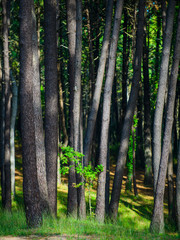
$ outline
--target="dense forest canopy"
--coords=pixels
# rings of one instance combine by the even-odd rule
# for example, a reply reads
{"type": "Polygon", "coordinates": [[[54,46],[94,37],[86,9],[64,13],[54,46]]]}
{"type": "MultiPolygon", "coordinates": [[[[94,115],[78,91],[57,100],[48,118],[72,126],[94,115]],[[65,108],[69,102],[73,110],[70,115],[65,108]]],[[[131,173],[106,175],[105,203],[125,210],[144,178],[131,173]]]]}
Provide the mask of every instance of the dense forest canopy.
{"type": "MultiPolygon", "coordinates": [[[[136,182],[136,168],[144,171],[144,185],[154,187],[154,207],[150,228],[152,232],[164,233],[164,218],[163,205],[166,177],[168,184],[168,198],[169,218],[175,220],[180,232],[180,80],[178,75],[180,55],[180,13],[179,2],[174,0],[167,1],[163,0],[152,1],[136,0],[85,0],[1,0],[0,13],[0,56],[1,60],[0,77],[0,110],[0,142],[1,190],[2,208],[10,211],[12,207],[12,202],[16,194],[15,187],[15,171],[18,162],[17,153],[21,155],[23,171],[23,193],[27,224],[33,227],[42,224],[42,214],[47,213],[53,216],[57,216],[57,186],[60,181],[62,173],[68,173],[68,185],[67,214],[76,218],[85,219],[87,213],[85,196],[86,188],[90,190],[93,185],[93,181],[97,180],[95,218],[100,222],[104,222],[106,216],[113,220],[117,219],[123,176],[126,175],[126,189],[132,191],[138,196],[138,190],[136,182]],[[109,173],[113,164],[115,168],[113,181],[109,173]]],[[[89,210],[92,215],[91,202],[89,197],[89,210]]]]}

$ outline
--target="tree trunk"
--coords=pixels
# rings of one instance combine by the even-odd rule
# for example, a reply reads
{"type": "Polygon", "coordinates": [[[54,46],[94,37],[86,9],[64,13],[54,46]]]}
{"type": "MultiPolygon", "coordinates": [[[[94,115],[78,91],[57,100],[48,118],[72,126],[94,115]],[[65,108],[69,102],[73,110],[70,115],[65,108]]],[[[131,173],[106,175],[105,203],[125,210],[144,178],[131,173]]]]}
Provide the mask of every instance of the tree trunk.
{"type": "Polygon", "coordinates": [[[57,68],[57,44],[56,21],[56,0],[44,0],[44,10],[45,32],[45,138],[46,160],[46,171],[47,175],[48,191],[50,207],[51,215],[52,213],[55,217],[57,213],[57,168],[58,146],[58,91],[57,68]]]}
{"type": "Polygon", "coordinates": [[[162,152],[160,164],[156,190],[155,194],[155,198],[153,215],[151,225],[151,231],[160,233],[164,232],[164,222],[163,203],[165,187],[165,184],[167,168],[169,153],[169,148],[171,139],[173,122],[174,114],[174,108],[175,102],[176,88],[178,73],[179,64],[180,58],[180,12],[179,10],[178,21],[178,27],[177,31],[176,42],[174,52],[173,62],[172,67],[169,87],[168,98],[167,106],[166,119],[164,135],[163,142],[162,152]]]}
{"type": "Polygon", "coordinates": [[[176,198],[177,214],[177,218],[178,232],[180,232],[180,141],[179,139],[178,155],[177,161],[178,160],[177,166],[177,170],[176,185],[176,198]]]}
{"type": "Polygon", "coordinates": [[[103,168],[103,171],[99,174],[97,191],[96,206],[96,219],[101,222],[104,222],[105,214],[105,195],[106,173],[107,160],[108,140],[109,129],[110,115],[110,111],[111,101],[112,87],[114,78],[115,70],[116,57],[117,47],[119,36],[120,26],[124,1],[122,0],[118,0],[116,6],[115,14],[115,18],[112,36],[110,45],[110,49],[108,61],[108,67],[106,80],[104,89],[103,108],[102,119],[101,134],[100,145],[99,164],[102,164],[103,168]]]}
{"type": "Polygon", "coordinates": [[[175,0],[174,0],[169,1],[169,2],[167,18],[167,22],[164,41],[163,48],[161,63],[160,72],[159,84],[157,98],[155,112],[154,118],[153,133],[153,163],[154,183],[154,194],[156,191],[156,186],[158,177],[159,167],[161,155],[161,140],[162,128],[163,108],[164,110],[165,93],[167,84],[167,80],[169,61],[170,52],[172,35],[173,29],[173,23],[175,8],[175,0]]]}
{"type": "Polygon", "coordinates": [[[144,148],[145,168],[145,174],[144,183],[147,185],[151,185],[152,183],[152,152],[151,133],[151,115],[150,96],[150,89],[149,76],[149,72],[148,61],[149,57],[148,47],[146,41],[146,30],[145,32],[144,38],[143,53],[143,65],[144,85],[144,148]]]}
{"type": "MultiPolygon", "coordinates": [[[[72,148],[73,146],[73,101],[74,89],[75,59],[75,54],[76,34],[76,0],[67,0],[66,5],[67,3],[67,18],[68,36],[68,40],[69,60],[68,68],[69,75],[70,95],[70,109],[69,107],[70,115],[70,129],[69,144],[72,148]]],[[[77,217],[77,188],[74,188],[73,184],[76,184],[76,176],[74,167],[73,167],[69,169],[68,190],[68,197],[67,210],[68,214],[77,217]]],[[[75,163],[71,162],[68,164],[72,165],[75,163]]]]}
{"type": "Polygon", "coordinates": [[[174,187],[173,170],[173,156],[172,143],[172,139],[170,143],[170,148],[168,160],[167,174],[168,184],[168,202],[169,218],[172,222],[173,220],[175,215],[174,212],[174,187]]]}
{"type": "Polygon", "coordinates": [[[137,30],[136,45],[136,49],[133,67],[133,75],[131,91],[129,100],[125,116],[125,118],[122,130],[121,137],[119,152],[117,163],[114,180],[112,193],[111,198],[109,213],[109,214],[112,219],[116,219],[117,217],[119,201],[122,181],[125,164],[127,155],[129,138],[133,120],[134,110],[135,112],[136,102],[138,97],[139,83],[141,75],[141,59],[143,47],[143,39],[144,17],[144,12],[145,4],[144,0],[140,0],[139,3],[139,10],[138,23],[137,30]]]}
{"type": "MultiPolygon", "coordinates": [[[[74,88],[73,109],[73,146],[75,151],[81,151],[81,146],[80,142],[81,136],[80,132],[81,118],[81,65],[82,45],[82,4],[81,0],[77,0],[76,3],[76,38],[75,59],[75,69],[74,88]]],[[[80,218],[85,218],[86,214],[86,211],[84,194],[83,185],[78,191],[78,208],[79,212],[78,213],[80,218]]]]}
{"type": "Polygon", "coordinates": [[[34,95],[34,80],[35,76],[33,74],[34,71],[33,54],[34,49],[32,36],[34,36],[34,16],[35,18],[34,9],[34,4],[33,0],[20,0],[20,102],[21,122],[22,144],[23,171],[23,189],[25,208],[27,222],[28,226],[32,227],[36,227],[42,223],[42,217],[40,195],[38,179],[37,166],[36,146],[35,141],[36,137],[35,130],[35,125],[34,100],[33,101],[34,95]]]}
{"type": "Polygon", "coordinates": [[[10,77],[9,56],[9,45],[8,38],[9,34],[10,16],[10,1],[8,0],[4,0],[2,1],[3,11],[3,41],[4,61],[4,71],[5,91],[5,125],[4,144],[5,150],[4,155],[5,153],[4,160],[4,168],[5,188],[5,201],[3,207],[8,210],[11,210],[11,173],[10,152],[10,132],[11,112],[11,98],[10,81],[10,77]]]}
{"type": "Polygon", "coordinates": [[[92,102],[92,104],[88,119],[87,128],[84,140],[84,147],[83,151],[84,157],[84,165],[87,166],[90,159],[90,154],[92,146],[93,135],[97,116],[100,100],[102,86],[105,68],[106,63],[106,59],[108,51],[109,42],[111,30],[111,26],[113,7],[113,0],[109,0],[106,15],[106,19],[104,35],[103,44],[100,57],[98,70],[97,75],[95,88],[93,97],[92,102]]]}
{"type": "MultiPolygon", "coordinates": [[[[5,119],[5,103],[4,86],[4,82],[2,72],[2,66],[0,61],[0,77],[1,91],[0,110],[1,108],[0,113],[0,160],[1,178],[1,188],[2,206],[3,206],[5,202],[5,187],[4,170],[4,137],[5,119]]],[[[1,45],[1,49],[2,51],[2,47],[1,45]]]]}
{"type": "Polygon", "coordinates": [[[16,82],[16,81],[13,76],[11,72],[10,74],[11,75],[12,89],[12,95],[11,106],[11,119],[10,136],[10,146],[11,150],[10,152],[11,170],[11,186],[12,196],[15,197],[15,126],[17,113],[18,105],[18,88],[16,82]]]}

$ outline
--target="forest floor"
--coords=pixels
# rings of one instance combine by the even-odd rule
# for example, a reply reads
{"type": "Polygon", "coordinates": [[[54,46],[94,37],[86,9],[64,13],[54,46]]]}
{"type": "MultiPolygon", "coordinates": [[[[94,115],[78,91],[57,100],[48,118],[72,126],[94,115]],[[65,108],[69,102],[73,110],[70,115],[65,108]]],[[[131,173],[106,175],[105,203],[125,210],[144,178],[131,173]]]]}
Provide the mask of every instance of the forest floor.
{"type": "MultiPolygon", "coordinates": [[[[58,205],[57,220],[48,219],[44,218],[44,222],[42,227],[34,230],[30,229],[27,229],[23,207],[22,181],[23,183],[21,157],[15,156],[18,158],[16,166],[17,167],[16,174],[16,194],[15,199],[13,202],[13,209],[14,215],[6,216],[0,210],[0,240],[17,240],[30,239],[53,240],[60,239],[58,240],[82,239],[101,239],[105,240],[114,239],[157,239],[169,240],[174,239],[180,239],[180,237],[175,229],[174,224],[170,224],[168,218],[167,191],[167,185],[166,189],[164,209],[166,228],[166,234],[162,235],[154,235],[149,233],[149,229],[153,208],[153,190],[152,186],[144,186],[144,171],[139,169],[136,172],[136,177],[138,196],[134,195],[133,191],[125,191],[126,179],[126,173],[124,174],[122,186],[121,197],[119,205],[119,211],[117,223],[112,223],[108,221],[104,224],[98,224],[94,219],[94,215],[90,216],[89,215],[86,221],[70,219],[66,217],[67,196],[68,185],[67,187],[67,176],[62,176],[61,183],[58,187],[58,205]]],[[[95,209],[96,196],[96,182],[91,192],[92,208],[95,209]]],[[[112,165],[110,172],[110,191],[112,186],[115,169],[115,165],[112,165]]],[[[88,192],[87,190],[86,195],[87,207],[88,205],[88,192]]]]}

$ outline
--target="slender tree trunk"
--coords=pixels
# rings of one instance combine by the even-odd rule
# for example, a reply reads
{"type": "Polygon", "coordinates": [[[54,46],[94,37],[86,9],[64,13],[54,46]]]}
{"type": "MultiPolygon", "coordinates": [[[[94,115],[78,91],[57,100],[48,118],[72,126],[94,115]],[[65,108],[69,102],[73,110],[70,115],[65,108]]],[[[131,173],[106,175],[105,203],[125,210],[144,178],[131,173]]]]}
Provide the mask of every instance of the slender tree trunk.
{"type": "Polygon", "coordinates": [[[168,161],[167,173],[168,185],[168,202],[169,218],[172,222],[174,217],[175,216],[174,211],[174,187],[173,170],[173,154],[172,145],[172,141],[171,139],[170,146],[168,161]]]}
{"type": "Polygon", "coordinates": [[[144,17],[144,12],[145,4],[144,0],[140,0],[139,3],[139,10],[138,23],[137,30],[136,45],[136,49],[133,67],[133,75],[131,91],[129,100],[125,116],[125,118],[122,130],[121,137],[119,152],[117,163],[114,180],[112,193],[111,198],[109,213],[109,214],[112,219],[116,219],[117,217],[119,201],[121,189],[121,187],[123,175],[127,155],[129,138],[133,120],[134,110],[135,112],[136,102],[138,97],[139,83],[141,75],[141,59],[143,47],[143,39],[144,17]]]}
{"type": "Polygon", "coordinates": [[[177,161],[178,160],[177,166],[177,170],[176,185],[176,198],[177,214],[177,218],[178,232],[180,232],[180,141],[179,139],[178,155],[177,161]]]}
{"type": "Polygon", "coordinates": [[[152,152],[151,133],[151,115],[150,96],[150,91],[149,74],[149,70],[148,63],[149,55],[148,48],[146,40],[146,30],[145,32],[144,38],[143,53],[143,65],[144,85],[144,148],[145,168],[145,176],[144,180],[145,184],[150,185],[152,184],[152,152]]]}
{"type": "MultiPolygon", "coordinates": [[[[81,65],[82,45],[82,4],[81,0],[77,0],[76,3],[76,38],[75,59],[75,68],[74,89],[73,110],[73,146],[75,151],[81,151],[80,139],[81,139],[80,129],[81,121],[81,65]]],[[[79,212],[78,213],[80,218],[85,218],[86,214],[86,210],[84,192],[83,185],[78,191],[78,208],[79,212]]]]}
{"type": "MultiPolygon", "coordinates": [[[[5,102],[4,87],[4,83],[2,71],[2,66],[0,61],[0,71],[1,95],[1,100],[0,104],[1,108],[0,113],[0,159],[1,177],[1,189],[2,205],[6,204],[5,203],[5,186],[4,169],[4,137],[5,119],[5,102]]],[[[2,47],[1,45],[1,49],[2,51],[2,47]]]]}
{"type": "Polygon", "coordinates": [[[127,14],[127,10],[125,8],[124,11],[124,22],[123,29],[124,27],[123,38],[123,61],[122,84],[122,99],[121,116],[121,122],[123,123],[126,110],[127,104],[127,87],[128,69],[128,54],[129,52],[127,46],[127,18],[128,18],[127,14]]]}
{"type": "Polygon", "coordinates": [[[12,90],[11,113],[11,119],[10,136],[10,146],[11,150],[10,154],[11,168],[11,187],[12,195],[14,198],[15,194],[15,126],[17,113],[18,105],[18,88],[16,82],[16,81],[13,76],[10,72],[12,85],[12,90]]]}
{"type": "MultiPolygon", "coordinates": [[[[74,89],[75,59],[75,54],[76,34],[76,0],[67,0],[66,5],[67,3],[67,18],[68,36],[68,40],[69,60],[69,66],[68,64],[69,70],[69,75],[70,95],[70,109],[69,107],[70,115],[70,130],[69,143],[72,148],[73,146],[73,101],[74,89]]],[[[69,169],[68,189],[68,196],[67,211],[69,215],[74,215],[72,216],[77,217],[77,188],[74,188],[73,184],[76,184],[76,176],[74,167],[73,167],[69,169]]],[[[71,162],[68,164],[72,165],[75,163],[71,162]]]]}
{"type": "Polygon", "coordinates": [[[44,0],[44,10],[45,32],[45,137],[46,159],[46,169],[47,175],[48,191],[50,207],[51,214],[56,216],[57,212],[57,169],[58,147],[58,91],[57,68],[57,44],[56,21],[56,0],[44,0]]]}
{"type": "Polygon", "coordinates": [[[21,122],[22,144],[23,170],[23,190],[25,207],[26,217],[28,225],[32,227],[36,227],[42,223],[42,217],[40,195],[38,180],[37,168],[36,147],[35,140],[36,136],[35,131],[35,116],[33,103],[34,79],[33,81],[34,75],[33,74],[34,70],[33,61],[33,41],[32,36],[34,36],[34,31],[33,27],[35,27],[33,18],[35,17],[34,8],[34,4],[33,0],[20,0],[20,102],[21,122]]]}
{"type": "Polygon", "coordinates": [[[155,194],[155,198],[153,215],[151,225],[151,231],[160,233],[164,232],[164,222],[163,203],[165,187],[165,183],[167,168],[169,153],[169,148],[171,139],[173,122],[175,101],[176,87],[177,82],[178,72],[180,57],[180,12],[179,10],[178,21],[178,27],[177,31],[176,42],[174,51],[174,55],[172,67],[169,87],[168,98],[167,106],[166,119],[164,135],[163,142],[162,152],[160,164],[156,190],[155,194]]]}
{"type": "Polygon", "coordinates": [[[153,163],[154,183],[154,193],[156,192],[156,188],[159,169],[160,160],[161,156],[161,144],[162,124],[163,112],[164,106],[165,94],[167,83],[169,60],[170,53],[171,43],[173,28],[173,23],[175,7],[175,2],[176,1],[173,0],[169,1],[169,2],[167,18],[167,22],[164,41],[163,48],[161,63],[160,72],[159,84],[157,98],[155,112],[154,118],[153,133],[153,163]]]}
{"type": "Polygon", "coordinates": [[[110,47],[110,50],[108,62],[108,67],[106,80],[104,89],[103,108],[102,121],[101,134],[100,145],[99,164],[102,164],[103,168],[103,171],[99,174],[98,183],[97,193],[96,204],[96,217],[98,221],[103,222],[104,222],[105,214],[105,192],[106,174],[107,158],[109,126],[110,120],[110,109],[111,101],[112,87],[114,78],[115,70],[116,57],[117,47],[119,36],[120,26],[124,1],[122,0],[118,0],[116,6],[115,14],[115,18],[112,36],[110,47]]]}
{"type": "Polygon", "coordinates": [[[102,85],[104,74],[106,62],[106,58],[107,56],[109,43],[111,28],[112,15],[113,7],[113,0],[109,0],[106,15],[106,19],[104,35],[103,44],[100,57],[98,70],[97,75],[95,88],[93,97],[92,102],[92,104],[88,119],[87,128],[84,140],[84,147],[83,151],[84,157],[84,165],[87,166],[90,158],[90,153],[92,146],[93,135],[97,116],[100,100],[102,85]]]}
{"type": "Polygon", "coordinates": [[[10,152],[10,132],[11,112],[11,98],[10,81],[10,77],[9,56],[9,43],[8,38],[9,34],[10,16],[10,1],[8,0],[4,0],[2,1],[3,11],[3,41],[4,61],[4,71],[5,91],[5,125],[4,144],[5,150],[4,154],[5,154],[4,158],[4,162],[5,192],[5,201],[3,207],[8,210],[11,210],[11,173],[10,152]]]}

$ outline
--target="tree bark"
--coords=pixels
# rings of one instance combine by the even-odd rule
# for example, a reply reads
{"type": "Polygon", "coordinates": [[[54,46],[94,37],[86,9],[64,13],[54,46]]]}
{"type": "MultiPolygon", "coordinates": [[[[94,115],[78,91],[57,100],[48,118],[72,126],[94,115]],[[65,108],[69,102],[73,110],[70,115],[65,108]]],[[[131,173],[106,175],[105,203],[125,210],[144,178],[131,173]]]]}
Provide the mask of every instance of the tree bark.
{"type": "Polygon", "coordinates": [[[140,0],[139,3],[139,10],[138,23],[137,30],[136,45],[136,49],[133,67],[133,75],[131,91],[129,100],[125,116],[125,118],[122,130],[121,137],[119,152],[115,173],[110,205],[109,214],[110,218],[115,219],[117,218],[118,209],[120,194],[123,175],[127,155],[129,138],[133,120],[134,110],[135,112],[136,103],[138,96],[139,84],[141,73],[141,59],[143,47],[143,39],[144,17],[144,12],[145,4],[144,0],[140,0]]]}
{"type": "Polygon", "coordinates": [[[10,146],[11,150],[10,152],[11,170],[11,185],[12,197],[15,197],[15,126],[17,113],[18,105],[18,87],[16,83],[16,81],[13,76],[11,72],[10,74],[12,85],[12,89],[11,112],[11,119],[10,136],[10,146]]]}
{"type": "Polygon", "coordinates": [[[97,75],[95,88],[93,97],[92,102],[92,104],[88,119],[87,128],[84,140],[84,147],[83,151],[84,157],[84,165],[87,166],[90,159],[90,153],[92,146],[93,135],[99,106],[101,93],[102,85],[104,74],[106,62],[106,59],[108,51],[109,42],[111,30],[111,26],[113,7],[113,0],[109,0],[106,15],[106,19],[104,35],[103,44],[100,57],[98,70],[97,75]]]}
{"type": "Polygon", "coordinates": [[[35,27],[33,18],[35,17],[34,12],[34,4],[33,0],[20,0],[20,102],[21,122],[22,144],[23,171],[23,189],[25,208],[27,222],[28,226],[33,227],[39,226],[42,222],[42,217],[40,195],[37,170],[36,146],[35,141],[36,137],[35,130],[35,119],[33,94],[34,90],[34,79],[33,71],[34,73],[33,52],[33,41],[32,36],[34,36],[34,31],[33,27],[35,27]]]}
{"type": "Polygon", "coordinates": [[[161,142],[162,126],[163,110],[164,108],[165,94],[167,83],[169,60],[170,53],[171,43],[173,28],[173,23],[175,8],[175,2],[176,1],[173,0],[169,1],[169,2],[166,27],[164,40],[162,56],[160,70],[160,74],[158,91],[156,105],[154,118],[153,131],[153,162],[154,184],[154,193],[156,192],[156,188],[158,176],[160,160],[161,156],[161,142]]]}
{"type": "Polygon", "coordinates": [[[146,41],[146,30],[144,36],[143,55],[143,65],[144,85],[144,148],[145,168],[145,176],[144,181],[146,185],[151,185],[152,183],[152,151],[151,132],[151,115],[150,96],[150,92],[149,73],[149,69],[148,64],[149,54],[148,47],[146,41]]]}
{"type": "Polygon", "coordinates": [[[57,44],[56,21],[56,0],[44,0],[44,10],[45,32],[45,138],[46,160],[46,171],[47,175],[48,191],[50,207],[51,215],[52,213],[55,217],[57,213],[57,168],[58,146],[58,90],[57,67],[57,44]]]}
{"type": "Polygon", "coordinates": [[[114,78],[115,70],[116,57],[117,47],[119,36],[120,26],[124,1],[122,0],[118,0],[116,5],[115,16],[113,31],[110,45],[110,49],[108,61],[108,67],[106,80],[104,89],[103,108],[102,119],[101,134],[100,145],[99,164],[102,164],[103,168],[103,171],[99,174],[98,181],[97,195],[96,202],[96,219],[100,222],[104,222],[105,214],[105,194],[106,174],[107,158],[109,126],[110,118],[110,109],[111,103],[112,87],[114,78]]]}
{"type": "Polygon", "coordinates": [[[178,232],[180,232],[180,140],[179,142],[178,152],[178,156],[177,160],[178,160],[177,166],[177,170],[176,185],[176,198],[177,214],[177,220],[178,232]]]}
{"type": "MultiPolygon", "coordinates": [[[[73,146],[73,99],[74,89],[75,59],[75,54],[76,34],[76,0],[67,0],[67,18],[68,36],[68,40],[69,60],[69,66],[68,64],[69,72],[68,70],[69,74],[70,96],[70,109],[69,107],[70,115],[70,129],[69,144],[72,148],[73,146]]],[[[74,188],[74,184],[76,184],[76,176],[74,167],[73,167],[69,169],[68,189],[68,196],[67,213],[72,216],[77,217],[77,188],[74,188]]],[[[72,165],[75,163],[71,162],[68,164],[72,165]]]]}
{"type": "Polygon", "coordinates": [[[11,173],[10,152],[10,132],[11,112],[11,98],[10,81],[10,77],[9,56],[9,43],[8,39],[9,35],[10,15],[10,1],[8,0],[4,0],[2,1],[3,11],[3,41],[4,61],[4,71],[5,91],[5,125],[4,144],[5,150],[4,155],[5,153],[4,160],[4,169],[5,189],[5,201],[3,205],[3,207],[7,210],[11,210],[11,173]]]}
{"type": "Polygon", "coordinates": [[[173,122],[174,114],[174,108],[175,102],[176,88],[178,73],[179,64],[180,58],[180,12],[179,10],[178,21],[178,26],[176,38],[176,42],[174,52],[173,62],[171,72],[170,82],[169,86],[168,99],[167,106],[166,119],[164,135],[163,142],[162,153],[160,162],[159,171],[156,190],[155,195],[155,199],[154,206],[153,215],[150,228],[152,232],[156,232],[160,233],[164,232],[164,222],[163,203],[165,187],[165,184],[167,168],[169,153],[169,148],[171,139],[173,122]]]}

